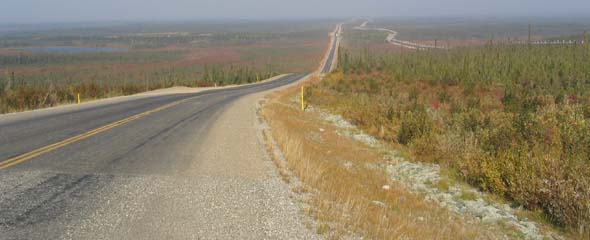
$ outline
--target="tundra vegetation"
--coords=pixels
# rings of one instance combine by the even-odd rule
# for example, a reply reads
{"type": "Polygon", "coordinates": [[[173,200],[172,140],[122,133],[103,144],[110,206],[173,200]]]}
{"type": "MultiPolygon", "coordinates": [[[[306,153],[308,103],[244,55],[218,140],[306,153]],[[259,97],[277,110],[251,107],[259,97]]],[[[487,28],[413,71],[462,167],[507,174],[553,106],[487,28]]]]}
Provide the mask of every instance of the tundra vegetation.
{"type": "MultiPolygon", "coordinates": [[[[300,88],[296,86],[269,95],[260,114],[268,122],[270,129],[265,131],[264,137],[267,141],[267,148],[283,179],[293,184],[293,190],[300,194],[304,212],[313,218],[317,224],[308,225],[328,239],[346,239],[350,237],[372,239],[484,239],[521,238],[520,232],[510,226],[493,226],[452,214],[442,207],[422,201],[422,196],[411,192],[402,185],[392,181],[384,169],[379,168],[383,165],[382,154],[367,145],[360,144],[355,140],[341,133],[341,128],[326,121],[321,112],[311,110],[301,113],[298,97],[300,88]],[[276,154],[275,148],[279,148],[283,158],[276,154]],[[272,143],[272,139],[276,140],[276,145],[272,143]]],[[[319,80],[313,77],[307,82],[317,84],[319,80]]]]}
{"type": "Polygon", "coordinates": [[[75,101],[78,93],[85,100],[132,94],[156,89],[176,86],[203,87],[250,83],[269,78],[279,73],[310,71],[321,57],[327,40],[326,34],[331,28],[331,23],[327,22],[285,21],[283,22],[213,23],[124,24],[115,26],[100,26],[84,28],[72,27],[50,31],[32,30],[28,32],[0,32],[0,113],[12,112],[54,106],[75,101]],[[64,47],[73,51],[43,51],[45,47],[64,47]],[[100,48],[107,48],[107,52],[100,52],[100,48]],[[91,48],[99,51],[82,51],[91,48]]]}
{"type": "Polygon", "coordinates": [[[368,133],[406,152],[416,161],[439,164],[451,175],[485,191],[497,194],[526,208],[540,213],[541,217],[579,238],[590,238],[590,48],[588,44],[543,46],[499,44],[490,41],[483,46],[457,47],[450,50],[408,51],[392,53],[375,53],[368,49],[363,51],[342,49],[337,70],[322,81],[312,86],[310,102],[338,113],[368,133]]]}

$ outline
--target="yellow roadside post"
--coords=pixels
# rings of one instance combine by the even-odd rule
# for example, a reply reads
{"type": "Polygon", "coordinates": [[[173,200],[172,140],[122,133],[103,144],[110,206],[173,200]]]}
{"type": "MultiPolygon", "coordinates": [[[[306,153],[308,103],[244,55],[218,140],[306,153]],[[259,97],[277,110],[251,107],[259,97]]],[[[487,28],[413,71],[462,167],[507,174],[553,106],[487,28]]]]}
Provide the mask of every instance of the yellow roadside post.
{"type": "Polygon", "coordinates": [[[81,102],[80,97],[80,93],[78,93],[77,96],[77,103],[80,104],[81,102]]]}
{"type": "Polygon", "coordinates": [[[304,86],[302,86],[301,89],[301,110],[304,111],[305,111],[304,95],[304,86]]]}

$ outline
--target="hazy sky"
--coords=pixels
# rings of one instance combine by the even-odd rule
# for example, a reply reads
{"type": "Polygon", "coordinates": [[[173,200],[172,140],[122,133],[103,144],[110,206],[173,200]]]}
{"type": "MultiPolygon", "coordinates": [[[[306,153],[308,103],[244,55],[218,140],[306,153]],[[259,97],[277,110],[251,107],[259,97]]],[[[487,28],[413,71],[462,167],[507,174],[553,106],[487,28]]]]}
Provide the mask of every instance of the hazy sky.
{"type": "Polygon", "coordinates": [[[585,16],[590,17],[590,0],[408,0],[402,1],[396,0],[272,0],[119,0],[0,0],[0,23],[45,22],[111,21],[116,20],[188,20],[211,19],[257,19],[338,17],[361,16],[461,16],[465,15],[476,16],[480,15],[491,16],[585,16]]]}

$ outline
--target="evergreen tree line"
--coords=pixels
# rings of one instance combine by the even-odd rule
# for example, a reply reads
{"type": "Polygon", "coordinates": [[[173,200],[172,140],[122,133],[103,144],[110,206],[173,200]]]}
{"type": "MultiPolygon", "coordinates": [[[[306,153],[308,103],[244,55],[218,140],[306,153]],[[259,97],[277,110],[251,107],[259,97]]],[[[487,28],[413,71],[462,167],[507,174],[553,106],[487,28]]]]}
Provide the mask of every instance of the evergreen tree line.
{"type": "Polygon", "coordinates": [[[94,69],[90,71],[77,70],[72,72],[32,73],[7,70],[0,77],[0,113],[28,110],[54,106],[64,103],[75,102],[79,93],[82,100],[97,99],[138,93],[163,88],[176,86],[195,87],[208,87],[252,83],[272,77],[276,74],[271,65],[267,65],[263,70],[258,70],[253,67],[232,65],[230,66],[212,65],[203,67],[187,66],[168,67],[138,71],[121,72],[116,70],[99,71],[94,69]]]}

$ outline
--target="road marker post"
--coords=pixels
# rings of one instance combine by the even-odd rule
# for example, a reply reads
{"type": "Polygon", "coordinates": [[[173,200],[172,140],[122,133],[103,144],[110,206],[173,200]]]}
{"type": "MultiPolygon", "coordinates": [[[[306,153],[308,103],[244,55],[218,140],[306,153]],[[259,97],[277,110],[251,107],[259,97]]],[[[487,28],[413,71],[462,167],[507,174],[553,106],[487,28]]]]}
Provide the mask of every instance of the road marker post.
{"type": "Polygon", "coordinates": [[[301,89],[301,109],[304,113],[305,109],[304,94],[304,86],[302,86],[301,89]]]}
{"type": "Polygon", "coordinates": [[[80,93],[77,93],[77,103],[80,104],[81,102],[80,97],[80,93]]]}

